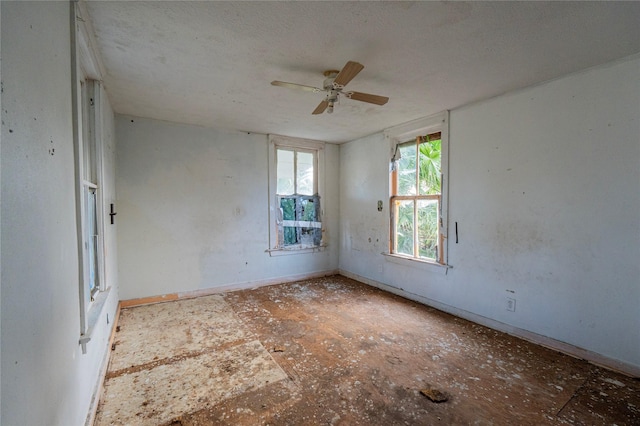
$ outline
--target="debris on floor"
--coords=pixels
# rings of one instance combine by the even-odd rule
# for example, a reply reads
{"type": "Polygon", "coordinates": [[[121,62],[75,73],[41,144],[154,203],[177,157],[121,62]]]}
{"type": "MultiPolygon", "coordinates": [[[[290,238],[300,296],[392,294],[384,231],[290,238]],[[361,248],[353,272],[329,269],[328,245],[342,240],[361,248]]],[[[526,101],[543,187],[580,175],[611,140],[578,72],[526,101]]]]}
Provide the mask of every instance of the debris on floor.
{"type": "Polygon", "coordinates": [[[591,424],[640,425],[640,381],[424,306],[340,276],[327,277],[191,299],[123,309],[118,320],[121,331],[117,333],[95,424],[138,425],[359,425],[510,424],[526,425],[591,424]]]}
{"type": "Polygon", "coordinates": [[[114,350],[106,378],[102,400],[95,424],[162,424],[177,418],[183,414],[214,405],[228,398],[284,380],[287,376],[252,333],[250,333],[220,295],[123,310],[120,320],[128,325],[118,335],[118,345],[113,344],[114,350]]]}
{"type": "Polygon", "coordinates": [[[426,388],[421,390],[420,393],[427,397],[427,398],[433,402],[437,403],[446,402],[449,398],[443,393],[437,389],[430,388],[426,388]]]}

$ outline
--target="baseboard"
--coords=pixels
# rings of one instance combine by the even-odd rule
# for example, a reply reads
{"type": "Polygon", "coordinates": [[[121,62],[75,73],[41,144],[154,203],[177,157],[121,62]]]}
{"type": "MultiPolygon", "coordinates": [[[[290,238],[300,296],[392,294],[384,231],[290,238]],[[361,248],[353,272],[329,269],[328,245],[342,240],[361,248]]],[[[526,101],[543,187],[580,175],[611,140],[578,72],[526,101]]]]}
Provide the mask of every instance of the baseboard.
{"type": "Polygon", "coordinates": [[[583,359],[593,364],[636,378],[640,377],[640,367],[618,360],[609,358],[597,353],[563,342],[516,327],[479,315],[412,293],[403,290],[359,275],[345,270],[339,270],[339,274],[363,283],[434,308],[439,310],[490,328],[563,353],[579,359],[583,359]]]}
{"type": "Polygon", "coordinates": [[[250,281],[215,287],[167,294],[126,300],[120,301],[120,307],[125,308],[149,304],[159,303],[182,299],[186,299],[209,295],[256,288],[273,285],[286,283],[338,274],[339,270],[328,270],[309,273],[293,275],[262,280],[250,281]]]}
{"type": "Polygon", "coordinates": [[[121,309],[120,302],[118,304],[114,317],[106,353],[103,359],[102,366],[99,373],[99,382],[92,399],[88,415],[84,426],[92,426],[95,422],[97,411],[102,393],[104,389],[104,384],[110,360],[112,349],[111,349],[115,338],[115,334],[117,330],[117,326],[121,309]]]}

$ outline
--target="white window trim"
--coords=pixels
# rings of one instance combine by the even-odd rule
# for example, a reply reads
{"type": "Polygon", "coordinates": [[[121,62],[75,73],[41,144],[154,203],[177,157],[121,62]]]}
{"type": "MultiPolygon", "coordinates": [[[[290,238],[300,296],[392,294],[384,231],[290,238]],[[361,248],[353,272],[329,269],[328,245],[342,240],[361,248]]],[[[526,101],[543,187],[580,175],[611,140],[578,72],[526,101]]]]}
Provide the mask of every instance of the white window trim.
{"type": "MultiPolygon", "coordinates": [[[[441,132],[441,141],[442,147],[441,156],[442,178],[441,201],[442,217],[442,227],[440,231],[443,236],[443,264],[433,260],[415,258],[393,253],[389,250],[383,253],[388,259],[397,263],[411,265],[424,264],[448,268],[448,228],[449,172],[449,110],[437,114],[408,122],[388,129],[384,131],[385,138],[389,141],[390,159],[394,156],[397,146],[419,136],[441,132]]],[[[393,225],[389,215],[387,235],[391,236],[391,230],[393,225]]],[[[393,191],[391,179],[389,179],[389,200],[393,191]]]]}
{"type": "Polygon", "coordinates": [[[71,58],[72,100],[76,188],[76,208],[78,243],[79,273],[80,333],[79,343],[83,353],[87,353],[87,345],[104,306],[109,292],[106,283],[104,259],[104,236],[106,231],[102,185],[104,181],[103,154],[103,137],[101,99],[103,89],[100,83],[104,68],[98,56],[90,20],[84,2],[72,2],[71,9],[73,30],[71,40],[71,58]],[[99,235],[97,244],[98,256],[98,280],[99,290],[93,296],[86,291],[86,283],[88,279],[87,259],[84,248],[85,218],[84,214],[86,206],[84,194],[85,188],[96,188],[96,217],[99,235]],[[87,88],[91,86],[90,95],[93,99],[93,111],[90,115],[94,117],[93,127],[95,143],[96,166],[96,183],[84,180],[83,126],[84,116],[81,82],[85,82],[87,88]]]}
{"type": "Polygon", "coordinates": [[[324,237],[326,224],[324,212],[325,211],[324,202],[325,158],[324,154],[325,142],[270,134],[268,138],[268,189],[269,211],[269,247],[266,251],[272,256],[291,255],[298,254],[321,252],[326,246],[324,237]],[[314,247],[278,247],[278,236],[275,227],[277,216],[278,218],[279,205],[277,205],[277,157],[276,152],[279,147],[316,151],[317,173],[317,182],[315,183],[320,200],[320,216],[322,225],[323,235],[321,245],[314,247]]]}
{"type": "MultiPolygon", "coordinates": [[[[88,136],[94,140],[95,160],[95,178],[96,182],[92,182],[84,178],[84,170],[81,171],[83,192],[85,188],[93,188],[96,192],[96,224],[98,228],[97,254],[98,284],[97,292],[101,292],[106,290],[106,281],[104,259],[105,248],[104,243],[104,236],[106,231],[105,216],[105,206],[102,183],[104,182],[103,151],[103,138],[101,101],[102,89],[100,82],[88,78],[83,65],[81,75],[85,77],[84,82],[87,96],[92,100],[89,111],[82,111],[87,113],[89,117],[82,116],[82,131],[81,135],[80,148],[82,155],[83,144],[85,135],[84,126],[89,121],[89,130],[94,133],[88,136]]],[[[95,293],[90,296],[89,306],[93,305],[95,293]]]]}

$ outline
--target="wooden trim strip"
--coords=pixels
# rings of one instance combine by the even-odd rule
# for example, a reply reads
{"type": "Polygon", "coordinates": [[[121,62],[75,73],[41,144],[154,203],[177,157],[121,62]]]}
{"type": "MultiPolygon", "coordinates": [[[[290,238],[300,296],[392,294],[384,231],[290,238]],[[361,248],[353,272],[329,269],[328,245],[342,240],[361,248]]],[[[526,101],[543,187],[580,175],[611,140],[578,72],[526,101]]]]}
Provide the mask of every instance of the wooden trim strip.
{"type": "Polygon", "coordinates": [[[186,299],[234,291],[250,289],[272,285],[283,284],[303,280],[334,275],[338,274],[338,270],[328,270],[307,274],[303,274],[257,281],[252,281],[232,284],[228,285],[168,294],[120,301],[120,305],[123,309],[143,305],[167,302],[177,300],[186,299]]]}
{"type": "Polygon", "coordinates": [[[441,196],[440,194],[434,194],[432,195],[418,195],[414,196],[408,195],[405,196],[401,195],[396,195],[391,197],[391,201],[398,200],[440,200],[441,196]]]}
{"type": "Polygon", "coordinates": [[[134,306],[138,306],[142,305],[159,303],[171,301],[179,299],[179,293],[172,293],[169,294],[154,296],[132,299],[120,301],[120,305],[123,309],[134,306]]]}

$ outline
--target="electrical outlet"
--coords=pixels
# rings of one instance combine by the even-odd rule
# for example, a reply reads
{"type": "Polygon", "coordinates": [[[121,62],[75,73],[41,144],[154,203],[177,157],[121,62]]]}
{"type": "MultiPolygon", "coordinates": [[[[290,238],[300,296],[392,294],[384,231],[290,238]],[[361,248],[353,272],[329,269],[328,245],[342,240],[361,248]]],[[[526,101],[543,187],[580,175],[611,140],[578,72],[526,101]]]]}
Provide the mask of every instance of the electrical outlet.
{"type": "Polygon", "coordinates": [[[506,301],[506,308],[508,311],[515,312],[516,308],[516,300],[512,298],[507,298],[506,301]]]}

